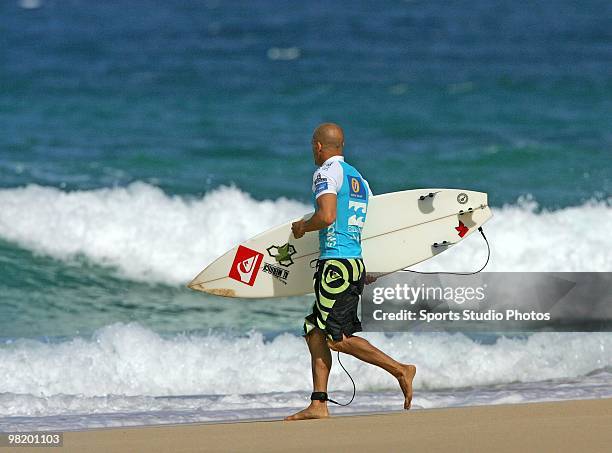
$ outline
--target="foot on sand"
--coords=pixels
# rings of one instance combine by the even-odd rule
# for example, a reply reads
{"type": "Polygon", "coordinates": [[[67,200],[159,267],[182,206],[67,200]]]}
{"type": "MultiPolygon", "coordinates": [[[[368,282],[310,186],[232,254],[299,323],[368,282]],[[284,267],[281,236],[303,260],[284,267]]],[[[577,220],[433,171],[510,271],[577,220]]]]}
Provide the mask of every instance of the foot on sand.
{"type": "Polygon", "coordinates": [[[413,365],[402,365],[403,373],[398,377],[398,381],[405,398],[404,407],[405,410],[409,410],[411,406],[411,403],[413,395],[413,390],[412,385],[416,372],[416,367],[413,365]]]}
{"type": "Polygon", "coordinates": [[[326,403],[317,401],[313,401],[307,408],[293,415],[289,416],[284,419],[286,421],[304,420],[311,419],[316,419],[325,418],[329,417],[329,414],[326,403]]]}

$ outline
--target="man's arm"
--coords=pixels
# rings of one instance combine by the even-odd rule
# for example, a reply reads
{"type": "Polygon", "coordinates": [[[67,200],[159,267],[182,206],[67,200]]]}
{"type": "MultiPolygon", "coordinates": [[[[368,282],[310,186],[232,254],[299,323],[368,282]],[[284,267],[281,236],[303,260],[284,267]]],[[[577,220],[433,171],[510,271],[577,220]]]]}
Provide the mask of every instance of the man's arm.
{"type": "Polygon", "coordinates": [[[307,220],[300,220],[292,224],[292,230],[295,238],[298,239],[302,237],[306,232],[317,231],[326,228],[336,220],[337,204],[337,194],[325,193],[317,198],[317,210],[311,218],[307,220]]]}

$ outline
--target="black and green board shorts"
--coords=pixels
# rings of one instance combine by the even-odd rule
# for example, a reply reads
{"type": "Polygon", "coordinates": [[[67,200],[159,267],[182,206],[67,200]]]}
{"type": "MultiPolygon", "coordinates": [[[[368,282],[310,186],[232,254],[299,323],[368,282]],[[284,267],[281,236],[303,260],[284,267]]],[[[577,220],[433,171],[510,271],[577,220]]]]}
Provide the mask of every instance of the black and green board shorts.
{"type": "Polygon", "coordinates": [[[358,304],[364,287],[365,273],[365,267],[362,259],[354,258],[334,258],[318,260],[314,280],[315,301],[312,313],[304,319],[304,334],[307,335],[316,327],[324,331],[331,340],[338,341],[342,340],[343,334],[347,336],[363,330],[358,315],[358,304]]]}

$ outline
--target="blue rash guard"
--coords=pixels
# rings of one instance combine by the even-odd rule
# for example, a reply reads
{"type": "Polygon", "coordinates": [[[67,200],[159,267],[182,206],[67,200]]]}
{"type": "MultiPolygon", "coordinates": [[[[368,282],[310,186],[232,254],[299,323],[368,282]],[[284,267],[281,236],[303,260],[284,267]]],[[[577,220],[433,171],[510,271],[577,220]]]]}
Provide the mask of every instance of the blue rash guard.
{"type": "Polygon", "coordinates": [[[361,234],[366,218],[368,201],[372,193],[367,182],[355,168],[345,162],[343,156],[334,156],[326,160],[314,173],[312,189],[315,211],[317,207],[317,197],[327,193],[337,194],[337,214],[335,222],[319,231],[320,253],[320,259],[337,258],[361,258],[362,253],[361,244],[361,234]]]}

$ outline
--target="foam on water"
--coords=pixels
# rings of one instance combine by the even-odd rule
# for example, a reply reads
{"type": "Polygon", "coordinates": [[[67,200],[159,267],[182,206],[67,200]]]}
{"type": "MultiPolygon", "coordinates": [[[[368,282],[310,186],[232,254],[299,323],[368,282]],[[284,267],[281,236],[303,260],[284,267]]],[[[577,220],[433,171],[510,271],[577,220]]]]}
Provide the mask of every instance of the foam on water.
{"type": "MultiPolygon", "coordinates": [[[[116,268],[123,277],[139,281],[149,281],[177,285],[186,283],[207,264],[238,243],[268,228],[308,212],[310,208],[305,204],[283,198],[258,202],[247,193],[232,187],[221,187],[199,198],[168,195],[158,188],[144,183],[134,183],[129,187],[67,192],[55,188],[30,185],[26,187],[0,190],[0,237],[38,253],[65,260],[81,255],[95,263],[116,268]]],[[[493,210],[495,217],[484,227],[492,245],[492,255],[488,271],[612,271],[612,256],[606,252],[601,243],[608,234],[608,227],[612,222],[612,208],[608,202],[592,202],[555,211],[538,211],[536,202],[528,200],[493,210]]],[[[477,268],[485,257],[485,246],[476,233],[456,248],[421,265],[419,269],[436,270],[468,270],[477,268]]]]}
{"type": "MultiPolygon", "coordinates": [[[[0,350],[0,393],[26,394],[38,396],[77,395],[92,397],[109,395],[148,396],[245,394],[276,392],[309,391],[311,384],[307,349],[302,338],[289,334],[282,334],[267,342],[259,332],[238,338],[220,335],[179,335],[165,337],[137,324],[115,324],[100,329],[90,338],[75,338],[58,343],[51,343],[22,339],[3,344],[0,350]]],[[[612,366],[612,334],[549,333],[532,335],[526,338],[499,338],[494,344],[482,344],[462,334],[433,333],[429,334],[402,333],[391,336],[380,334],[363,334],[400,361],[420,364],[415,384],[417,389],[439,389],[575,378],[612,366]]],[[[388,373],[347,356],[344,364],[357,376],[361,390],[380,391],[395,389],[397,383],[388,373]]],[[[343,390],[352,389],[338,366],[332,372],[333,388],[343,390]]]]}
{"type": "MultiPolygon", "coordinates": [[[[280,417],[292,412],[304,405],[311,387],[307,349],[301,338],[286,333],[266,342],[257,332],[242,338],[213,335],[179,335],[163,337],[137,324],[114,324],[101,329],[90,338],[75,338],[56,343],[19,339],[0,346],[0,375],[5,377],[0,384],[0,430],[57,429],[280,417]]],[[[402,361],[418,363],[414,408],[425,408],[612,396],[612,334],[543,333],[524,338],[500,338],[493,344],[482,344],[461,334],[367,334],[363,335],[402,361]]],[[[358,399],[348,408],[332,408],[335,413],[393,410],[401,408],[402,398],[395,380],[383,371],[343,355],[343,362],[357,381],[358,399]]],[[[339,367],[333,366],[329,389],[337,399],[348,400],[352,387],[339,367]]]]}
{"type": "Polygon", "coordinates": [[[150,281],[171,284],[185,284],[207,264],[235,245],[274,225],[305,213],[308,208],[303,204],[282,198],[275,201],[257,201],[236,188],[222,187],[200,198],[191,198],[167,195],[157,187],[142,183],[134,183],[127,187],[86,191],[65,192],[55,188],[32,185],[22,188],[0,190],[0,237],[36,252],[65,260],[81,255],[98,264],[116,267],[122,276],[139,281],[150,281]]]}
{"type": "MultiPolygon", "coordinates": [[[[550,272],[597,272],[612,271],[612,257],[601,245],[609,233],[609,225],[612,225],[612,198],[605,201],[590,201],[579,206],[568,207],[554,211],[546,210],[539,210],[537,202],[529,197],[518,200],[516,204],[493,209],[493,218],[483,226],[491,247],[491,258],[486,271],[527,272],[531,271],[550,272]]],[[[476,270],[486,257],[486,249],[479,234],[475,233],[464,241],[454,250],[439,255],[434,259],[425,262],[415,269],[433,271],[456,270],[476,270]]]]}
{"type": "MultiPolygon", "coordinates": [[[[303,408],[308,400],[308,392],[290,392],[261,394],[212,396],[208,395],[197,395],[178,397],[163,397],[110,395],[105,397],[88,397],[68,395],[59,395],[48,397],[38,397],[31,395],[0,394],[0,406],[6,415],[0,417],[0,431],[67,430],[101,427],[146,425],[168,423],[213,422],[237,420],[281,418],[303,408]]],[[[612,372],[602,371],[578,380],[545,381],[533,383],[434,391],[418,390],[413,401],[412,410],[478,405],[513,404],[528,402],[604,398],[612,398],[612,372]]],[[[402,407],[403,399],[399,390],[380,392],[371,392],[359,390],[356,398],[349,407],[330,406],[331,415],[397,411],[402,407]]],[[[334,391],[332,396],[342,401],[348,401],[352,393],[334,391]]]]}

